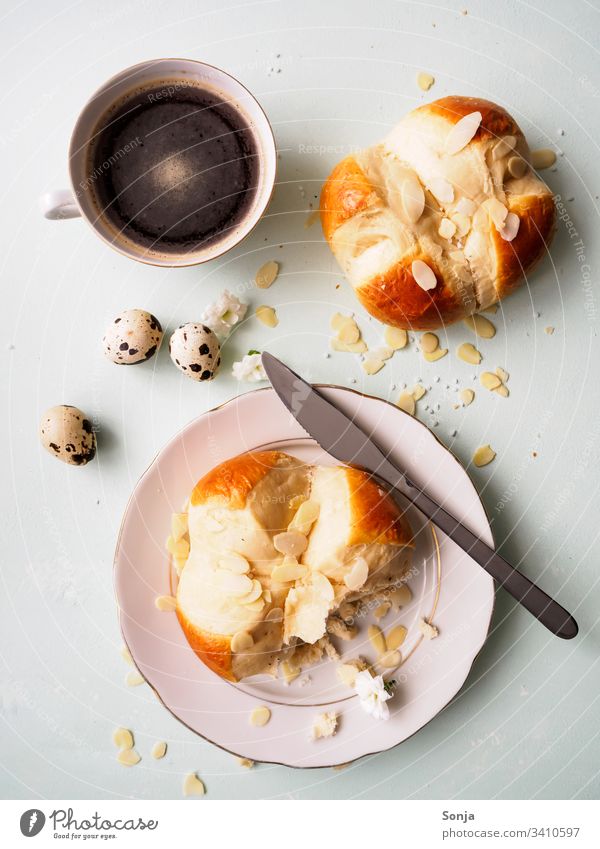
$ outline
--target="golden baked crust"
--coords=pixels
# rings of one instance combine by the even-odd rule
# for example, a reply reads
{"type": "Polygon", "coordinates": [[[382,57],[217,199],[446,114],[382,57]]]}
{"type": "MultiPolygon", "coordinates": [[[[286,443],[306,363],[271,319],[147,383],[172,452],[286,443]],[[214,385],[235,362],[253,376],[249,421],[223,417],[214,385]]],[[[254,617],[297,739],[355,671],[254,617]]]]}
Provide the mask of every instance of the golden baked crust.
{"type": "Polygon", "coordinates": [[[363,471],[349,467],[345,468],[350,494],[350,507],[351,527],[348,541],[348,545],[371,544],[377,543],[398,546],[414,546],[412,531],[408,522],[392,497],[375,482],[371,476],[363,471]]]}
{"type": "Polygon", "coordinates": [[[249,494],[271,469],[277,466],[282,459],[286,459],[288,455],[275,451],[264,451],[262,452],[251,452],[237,456],[226,461],[217,466],[205,475],[196,485],[191,496],[191,504],[195,506],[201,504],[211,502],[218,503],[231,509],[240,509],[244,507],[249,494]]]}
{"type": "Polygon", "coordinates": [[[555,208],[550,190],[528,166],[530,154],[523,133],[506,110],[484,99],[450,96],[418,108],[405,117],[382,143],[338,162],[321,188],[321,221],[324,234],[363,307],[385,324],[416,330],[430,330],[454,322],[487,307],[511,293],[545,253],[555,228],[555,208]],[[459,151],[451,155],[443,149],[450,131],[461,119],[477,111],[483,117],[472,139],[459,151]],[[503,239],[484,205],[492,198],[519,218],[519,230],[512,242],[503,239]],[[436,286],[428,291],[420,287],[413,276],[412,262],[422,260],[435,274],[436,286]],[[441,236],[439,231],[443,218],[455,222],[462,216],[460,201],[474,206],[467,219],[449,239],[441,236]],[[452,200],[439,199],[434,193],[436,181],[450,187],[452,200]],[[509,160],[521,160],[525,173],[516,178],[509,168],[509,160]]]}

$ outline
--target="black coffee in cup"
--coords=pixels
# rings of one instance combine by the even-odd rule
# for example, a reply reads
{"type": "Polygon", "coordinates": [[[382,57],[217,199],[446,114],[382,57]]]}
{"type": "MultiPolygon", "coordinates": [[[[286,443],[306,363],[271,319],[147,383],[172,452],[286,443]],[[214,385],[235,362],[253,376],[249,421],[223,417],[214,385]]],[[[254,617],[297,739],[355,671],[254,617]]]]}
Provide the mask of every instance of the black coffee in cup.
{"type": "Polygon", "coordinates": [[[103,116],[95,130],[89,156],[87,184],[94,196],[100,214],[109,219],[118,242],[119,235],[151,251],[178,254],[197,250],[218,241],[239,225],[251,209],[258,187],[260,169],[258,144],[242,112],[215,92],[188,81],[172,80],[137,89],[124,97],[103,116]]]}

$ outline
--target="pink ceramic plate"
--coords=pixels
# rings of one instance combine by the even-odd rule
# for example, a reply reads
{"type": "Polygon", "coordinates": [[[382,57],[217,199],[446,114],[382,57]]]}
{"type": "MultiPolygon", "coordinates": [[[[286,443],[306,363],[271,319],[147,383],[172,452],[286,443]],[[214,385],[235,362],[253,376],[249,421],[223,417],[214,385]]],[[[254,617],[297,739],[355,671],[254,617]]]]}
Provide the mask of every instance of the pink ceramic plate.
{"type": "MultiPolygon", "coordinates": [[[[162,450],[138,483],[126,510],[115,555],[115,583],[123,635],[137,666],[166,707],[193,731],[232,753],[258,761],[280,763],[296,767],[328,767],[391,748],[411,736],[442,710],[459,690],[487,636],[493,605],[494,581],[463,552],[412,508],[408,514],[417,542],[409,584],[414,596],[410,604],[379,622],[385,632],[398,623],[408,627],[401,666],[391,674],[397,683],[389,721],[376,721],[363,711],[356,696],[336,678],[335,663],[325,661],[288,685],[262,675],[236,685],[223,681],[203,664],[190,649],[174,613],[159,612],[154,604],[155,596],[173,593],[174,583],[164,545],[169,531],[171,513],[179,511],[197,480],[218,463],[244,451],[273,445],[303,459],[323,463],[334,462],[306,435],[269,388],[245,394],[193,421],[162,450]],[[334,710],[339,716],[338,732],[332,738],[310,741],[310,730],[316,714],[334,710]],[[263,704],[270,707],[272,716],[266,727],[255,728],[247,721],[252,708],[263,704]],[[431,619],[440,631],[437,640],[423,640],[418,626],[420,618],[431,619]]],[[[338,387],[322,387],[323,393],[376,437],[414,482],[426,487],[430,494],[487,542],[493,544],[489,523],[475,489],[461,465],[422,423],[385,401],[338,387]]],[[[366,635],[371,616],[359,621],[359,637],[338,647],[347,658],[361,655],[376,660],[366,635]]]]}

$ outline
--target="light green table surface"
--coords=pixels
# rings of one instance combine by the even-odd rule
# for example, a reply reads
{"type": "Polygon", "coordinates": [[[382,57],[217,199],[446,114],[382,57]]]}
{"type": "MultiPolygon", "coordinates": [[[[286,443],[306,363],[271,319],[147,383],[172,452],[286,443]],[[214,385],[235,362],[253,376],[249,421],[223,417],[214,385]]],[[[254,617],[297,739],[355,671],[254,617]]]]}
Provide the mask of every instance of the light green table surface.
{"type": "MultiPolygon", "coordinates": [[[[0,32],[2,300],[1,322],[2,450],[0,659],[2,734],[1,794],[10,797],[180,797],[181,774],[197,768],[212,798],[517,798],[598,797],[600,759],[598,481],[600,442],[598,343],[600,236],[598,232],[600,63],[597,49],[600,12],[597,2],[393,2],[158,0],[56,3],[29,0],[3,4],[0,32]],[[342,770],[299,771],[267,766],[244,772],[232,757],[192,735],[163,709],[146,687],[126,688],[112,585],[112,554],[122,512],[136,480],[160,447],[192,417],[241,391],[229,375],[231,362],[249,349],[268,346],[315,381],[335,382],[385,397],[396,397],[391,384],[433,383],[429,400],[440,404],[436,433],[466,464],[476,446],[490,441],[499,456],[490,467],[471,471],[504,552],[577,614],[582,634],[572,644],[553,639],[502,593],[498,598],[493,630],[460,697],[419,734],[397,749],[342,770]],[[558,167],[544,176],[563,198],[578,237],[574,239],[561,222],[550,257],[496,315],[497,337],[481,346],[490,365],[503,365],[510,373],[508,401],[481,390],[471,408],[454,411],[455,394],[444,387],[456,378],[470,386],[473,370],[452,356],[427,366],[412,347],[397,355],[377,376],[367,377],[351,355],[326,356],[329,318],[336,309],[355,310],[373,345],[379,330],[354,300],[316,226],[305,230],[305,221],[327,171],[342,154],[380,138],[410,107],[451,92],[486,97],[506,105],[525,129],[532,147],[560,147],[558,167]],[[278,184],[267,216],[239,249],[203,267],[169,271],[137,265],[111,252],[80,222],[46,222],[37,211],[37,195],[66,183],[66,152],[71,126],[88,95],[114,72],[143,59],[164,56],[196,57],[231,71],[257,95],[272,120],[280,154],[278,184]],[[174,370],[165,351],[150,366],[121,371],[104,360],[98,346],[106,323],[123,308],[141,306],[157,314],[168,329],[192,319],[225,287],[244,293],[252,307],[266,301],[279,309],[280,325],[273,332],[252,319],[226,344],[222,376],[208,387],[190,382],[174,370]],[[97,462],[85,469],[65,468],[40,450],[35,429],[42,410],[61,401],[79,405],[95,418],[102,444],[97,462]],[[119,723],[134,728],[140,750],[147,753],[154,739],[169,740],[169,757],[128,770],[117,765],[110,732],[119,723]],[[273,257],[282,264],[280,279],[267,294],[251,288],[256,267],[273,257]],[[427,96],[415,84],[420,69],[433,73],[436,85],[427,96]],[[306,152],[313,145],[326,147],[322,155],[306,152]]],[[[450,350],[469,337],[463,325],[447,331],[450,350]]]]}

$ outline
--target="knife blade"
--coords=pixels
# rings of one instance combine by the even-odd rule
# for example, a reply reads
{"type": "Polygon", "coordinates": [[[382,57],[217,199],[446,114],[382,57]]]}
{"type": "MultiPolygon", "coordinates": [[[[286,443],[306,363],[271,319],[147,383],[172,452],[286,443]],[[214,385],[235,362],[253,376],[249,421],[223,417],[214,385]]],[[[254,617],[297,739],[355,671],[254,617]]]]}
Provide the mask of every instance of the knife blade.
{"type": "Polygon", "coordinates": [[[578,634],[578,626],[571,614],[526,577],[418,487],[414,485],[377,444],[373,437],[361,428],[360,423],[350,418],[287,366],[268,352],[263,352],[262,358],[263,365],[275,392],[288,410],[305,431],[326,451],[342,463],[359,467],[371,473],[413,504],[501,585],[514,598],[554,634],[564,639],[571,639],[578,634]]]}

